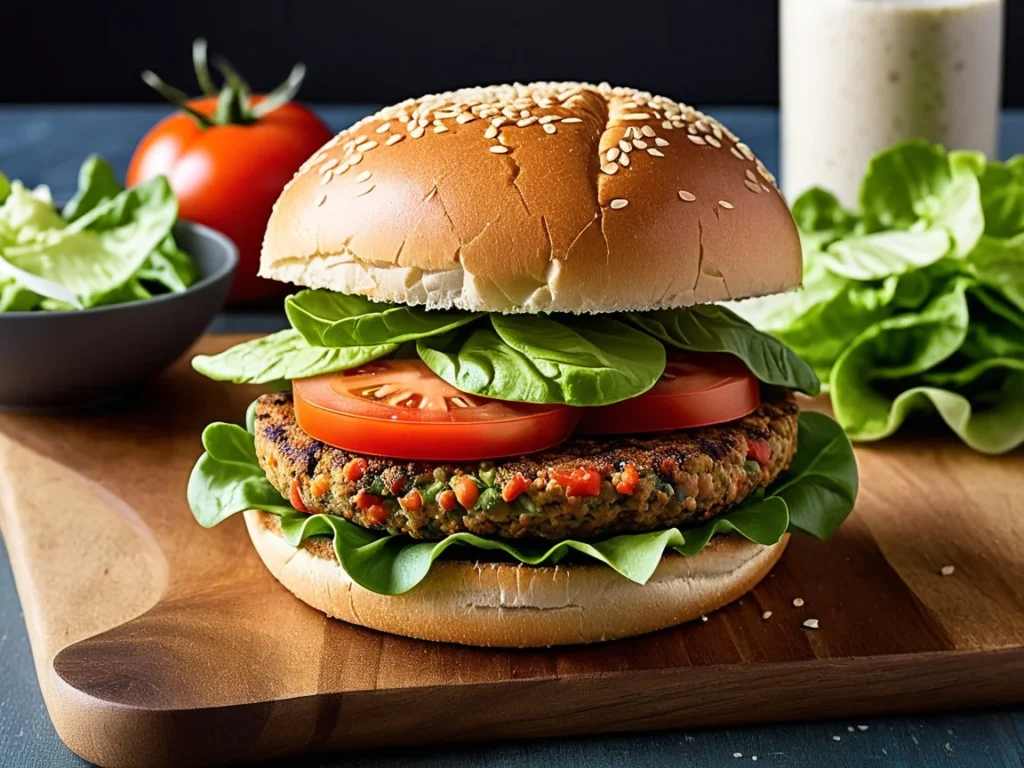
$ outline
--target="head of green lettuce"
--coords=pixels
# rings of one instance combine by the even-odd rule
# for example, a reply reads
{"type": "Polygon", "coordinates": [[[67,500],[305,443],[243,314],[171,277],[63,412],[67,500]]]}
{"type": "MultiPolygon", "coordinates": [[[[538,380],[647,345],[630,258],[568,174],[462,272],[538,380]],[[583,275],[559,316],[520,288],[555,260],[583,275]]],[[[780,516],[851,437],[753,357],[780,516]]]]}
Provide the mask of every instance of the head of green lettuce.
{"type": "MultiPolygon", "coordinates": [[[[526,121],[513,149],[484,137],[489,121],[441,120],[442,131],[407,129],[399,106],[368,119],[313,157],[283,194],[270,221],[264,249],[264,276],[317,286],[286,299],[289,329],[192,361],[196,370],[209,378],[287,390],[293,380],[345,371],[382,358],[418,358],[435,375],[462,392],[498,400],[595,408],[638,398],[660,381],[670,354],[724,353],[740,359],[762,386],[766,402],[784,391],[816,395],[820,387],[815,370],[787,347],[715,301],[797,287],[801,268],[800,245],[791,215],[767,171],[727,129],[691,108],[673,105],[663,121],[629,123],[629,149],[614,170],[622,195],[597,202],[590,172],[590,115],[570,111],[555,120],[526,121]],[[546,154],[557,132],[564,132],[573,150],[546,154]],[[362,248],[380,252],[391,243],[394,259],[356,254],[362,248]],[[450,181],[453,166],[472,172],[465,185],[450,181]],[[448,247],[453,258],[441,270],[436,255],[448,247]],[[622,264],[635,265],[629,277],[616,278],[622,264]],[[681,189],[684,173],[701,175],[681,189]]],[[[772,483],[757,488],[758,463],[748,460],[727,471],[707,451],[707,474],[722,490],[757,487],[691,521],[605,535],[535,535],[528,522],[539,508],[528,498],[511,500],[499,483],[505,462],[488,457],[461,466],[421,460],[413,486],[423,515],[447,516],[452,532],[426,538],[402,524],[409,484],[397,492],[372,471],[348,480],[340,467],[312,483],[313,467],[331,455],[347,464],[362,458],[313,440],[304,442],[308,463],[287,477],[269,454],[261,419],[287,419],[289,395],[275,395],[250,410],[246,427],[214,423],[203,434],[204,451],[189,480],[188,498],[197,522],[210,527],[243,512],[256,548],[275,576],[311,606],[354,623],[421,638],[487,645],[544,645],[612,639],[677,624],[726,604],[754,586],[778,558],[791,531],[828,539],[852,510],[859,482],[851,445],[839,425],[819,412],[802,411],[787,437],[797,450],[772,483]],[[524,536],[494,536],[466,523],[471,519],[520,519],[524,536]],[[437,499],[468,480],[477,487],[468,504],[442,510],[437,499]],[[357,512],[359,495],[370,493],[383,511],[375,525],[357,512]]],[[[579,516],[594,515],[601,504],[632,516],[653,503],[700,506],[708,492],[638,460],[639,483],[569,502],[579,516]]],[[[600,87],[575,84],[599,103],[609,105],[621,97],[600,87]]],[[[680,439],[715,440],[715,427],[680,433],[680,439]]],[[[543,472],[538,492],[569,493],[543,472]]],[[[514,99],[512,88],[491,94],[497,101],[514,99]]],[[[642,447],[644,435],[622,437],[642,447]]],[[[294,420],[274,429],[297,430],[294,420]]]]}

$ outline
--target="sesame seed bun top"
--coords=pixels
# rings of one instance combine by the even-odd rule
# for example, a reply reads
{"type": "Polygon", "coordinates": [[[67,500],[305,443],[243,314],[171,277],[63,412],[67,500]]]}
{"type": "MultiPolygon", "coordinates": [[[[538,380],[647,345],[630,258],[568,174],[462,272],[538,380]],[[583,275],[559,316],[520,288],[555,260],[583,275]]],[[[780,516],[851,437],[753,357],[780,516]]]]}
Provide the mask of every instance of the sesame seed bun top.
{"type": "Polygon", "coordinates": [[[294,284],[426,307],[511,312],[606,312],[674,307],[777,293],[798,286],[802,273],[799,239],[786,203],[766,168],[728,128],[691,107],[631,89],[575,83],[535,83],[464,89],[408,101],[389,107],[341,132],[304,164],[276,203],[263,245],[260,275],[294,284]]]}

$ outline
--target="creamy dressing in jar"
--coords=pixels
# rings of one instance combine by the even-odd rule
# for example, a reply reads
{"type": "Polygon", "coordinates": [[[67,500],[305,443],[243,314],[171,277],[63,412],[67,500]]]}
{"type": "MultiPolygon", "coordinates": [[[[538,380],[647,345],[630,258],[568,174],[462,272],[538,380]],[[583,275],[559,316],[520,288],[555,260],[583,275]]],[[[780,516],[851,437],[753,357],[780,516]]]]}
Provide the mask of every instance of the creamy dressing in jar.
{"type": "Polygon", "coordinates": [[[871,156],[900,140],[918,136],[951,148],[977,149],[993,157],[996,152],[1001,83],[1004,0],[781,0],[780,24],[782,132],[782,184],[790,199],[812,186],[822,186],[836,193],[845,206],[855,206],[860,179],[871,156]]]}

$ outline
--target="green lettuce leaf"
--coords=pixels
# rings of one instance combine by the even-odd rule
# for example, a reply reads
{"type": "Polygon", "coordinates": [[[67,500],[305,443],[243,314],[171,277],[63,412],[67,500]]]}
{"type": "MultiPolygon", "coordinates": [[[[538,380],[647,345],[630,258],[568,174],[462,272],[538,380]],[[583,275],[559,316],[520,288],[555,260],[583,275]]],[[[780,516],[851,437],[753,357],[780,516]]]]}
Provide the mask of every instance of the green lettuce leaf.
{"type": "Polygon", "coordinates": [[[699,305],[683,309],[667,310],[628,314],[630,321],[664,343],[688,351],[729,353],[741,359],[758,379],[767,384],[794,389],[813,395],[820,391],[820,383],[812,368],[798,355],[773,337],[756,329],[749,323],[727,308],[714,305],[699,305]]]}
{"type": "Polygon", "coordinates": [[[966,290],[969,284],[966,280],[957,279],[920,311],[895,315],[872,326],[858,337],[837,361],[832,373],[831,388],[832,403],[838,420],[854,440],[874,440],[891,435],[904,419],[894,420],[895,396],[888,383],[920,374],[948,359],[958,351],[967,337],[969,314],[966,290]]]}
{"type": "Polygon", "coordinates": [[[399,344],[447,332],[471,322],[485,314],[450,310],[427,310],[417,307],[374,302],[362,296],[346,295],[324,290],[304,290],[286,299],[285,308],[290,323],[311,345],[325,347],[370,346],[384,344],[399,344]]]}
{"type": "Polygon", "coordinates": [[[112,166],[97,155],[91,155],[85,160],[80,168],[78,178],[78,189],[62,210],[61,215],[66,222],[73,222],[122,193],[124,189],[117,179],[112,166]]]}
{"type": "Polygon", "coordinates": [[[854,232],[859,221],[856,216],[842,208],[836,197],[830,193],[820,188],[812,188],[800,195],[793,204],[792,213],[798,227],[804,252],[809,253],[824,249],[830,243],[854,232]]]}
{"type": "Polygon", "coordinates": [[[275,383],[345,370],[393,353],[399,347],[395,343],[361,347],[329,348],[311,346],[297,330],[286,330],[237,345],[217,355],[211,356],[202,355],[194,357],[191,364],[197,372],[214,380],[256,384],[275,383]]]}
{"type": "Polygon", "coordinates": [[[833,273],[852,280],[863,281],[880,280],[890,276],[896,276],[933,265],[949,253],[951,245],[949,235],[943,230],[927,230],[923,231],[887,231],[849,238],[832,243],[824,253],[819,256],[820,263],[833,273]]]}
{"type": "Polygon", "coordinates": [[[997,238],[1011,238],[1024,232],[1024,156],[1017,156],[1004,163],[994,162],[984,163],[979,179],[981,202],[983,209],[986,235],[997,238]]]}
{"type": "Polygon", "coordinates": [[[867,231],[904,230],[924,226],[930,229],[943,229],[952,237],[955,254],[962,257],[971,251],[984,230],[984,216],[975,164],[968,155],[948,155],[942,147],[922,140],[912,140],[897,145],[875,156],[870,162],[860,190],[860,202],[867,231]]]}
{"type": "Polygon", "coordinates": [[[284,537],[293,547],[312,536],[331,536],[338,562],[351,579],[370,591],[388,595],[402,594],[419,584],[439,557],[450,547],[459,547],[458,556],[473,560],[479,556],[470,550],[494,551],[531,566],[556,562],[570,550],[604,564],[637,583],[646,584],[667,548],[688,556],[698,554],[715,534],[736,534],[763,545],[775,544],[788,529],[805,531],[815,535],[830,535],[852,509],[858,483],[852,448],[837,424],[818,413],[801,413],[799,440],[809,448],[802,455],[800,447],[792,466],[766,494],[755,497],[698,527],[622,535],[595,542],[569,540],[556,543],[496,540],[465,533],[454,534],[441,541],[419,541],[409,537],[366,530],[337,516],[301,514],[290,508],[265,477],[257,462],[252,436],[241,427],[219,423],[208,426],[202,438],[206,452],[197,463],[190,478],[188,499],[196,520],[206,528],[247,509],[260,509],[280,517],[284,537]]]}
{"type": "Polygon", "coordinates": [[[47,298],[80,307],[96,306],[135,275],[151,253],[169,234],[177,216],[177,202],[165,178],[160,177],[123,193],[95,208],[68,226],[41,232],[32,243],[4,248],[0,260],[3,270],[31,290],[47,298]]]}
{"type": "Polygon", "coordinates": [[[0,206],[5,202],[11,191],[11,183],[7,176],[0,172],[0,206]]]}
{"type": "Polygon", "coordinates": [[[208,425],[202,435],[204,451],[190,475],[187,492],[188,501],[197,521],[208,529],[240,511],[254,507],[280,516],[295,512],[268,481],[258,462],[252,434],[237,425],[218,422],[208,425]]]}
{"type": "Polygon", "coordinates": [[[984,285],[999,292],[1024,312],[1024,232],[1013,237],[1005,239],[987,236],[983,236],[976,247],[967,258],[965,266],[968,272],[984,285]]]}
{"type": "Polygon", "coordinates": [[[462,391],[505,400],[590,406],[606,405],[642,394],[656,383],[665,367],[665,350],[662,344],[624,322],[605,316],[579,317],[559,317],[535,315],[491,315],[492,328],[476,328],[418,340],[417,350],[421,358],[435,373],[462,391]]]}

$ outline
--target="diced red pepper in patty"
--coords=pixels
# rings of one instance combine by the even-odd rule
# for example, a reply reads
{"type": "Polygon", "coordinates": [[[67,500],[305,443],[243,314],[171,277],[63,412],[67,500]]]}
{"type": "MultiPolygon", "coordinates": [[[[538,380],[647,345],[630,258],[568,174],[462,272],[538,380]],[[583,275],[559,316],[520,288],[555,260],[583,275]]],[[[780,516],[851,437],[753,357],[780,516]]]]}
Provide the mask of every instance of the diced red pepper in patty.
{"type": "Polygon", "coordinates": [[[455,494],[452,490],[446,489],[437,494],[436,499],[438,505],[444,512],[453,512],[457,506],[457,502],[455,494]]]}
{"type": "Polygon", "coordinates": [[[289,500],[292,506],[299,512],[308,514],[309,510],[304,503],[299,492],[300,484],[299,478],[294,478],[290,484],[289,500]]]}
{"type": "Polygon", "coordinates": [[[530,483],[522,474],[517,472],[504,485],[501,495],[503,500],[509,504],[530,488],[530,483]]]}
{"type": "Polygon", "coordinates": [[[639,481],[639,475],[635,467],[632,463],[627,463],[622,470],[620,482],[616,486],[616,491],[621,494],[626,495],[632,495],[639,481]]]}
{"type": "Polygon", "coordinates": [[[747,437],[747,458],[755,460],[760,464],[765,464],[770,460],[772,453],[771,445],[764,439],[747,437]]]}
{"type": "Polygon", "coordinates": [[[602,477],[598,472],[590,468],[584,467],[579,467],[570,471],[559,470],[551,471],[548,475],[561,485],[565,487],[567,496],[599,496],[601,491],[602,477]]]}
{"type": "Polygon", "coordinates": [[[356,457],[347,462],[344,466],[342,470],[343,477],[350,482],[355,482],[361,479],[365,474],[368,468],[368,462],[363,457],[356,457]]]}

